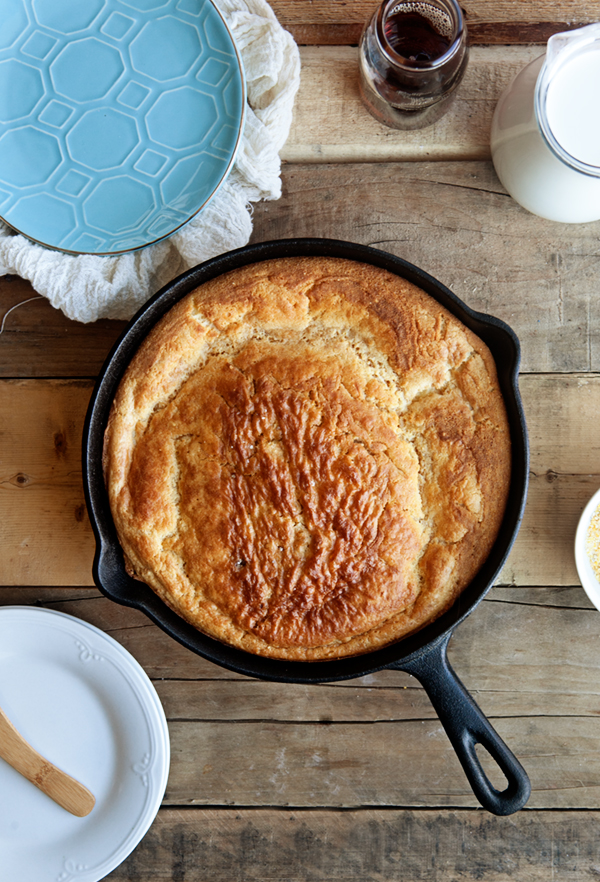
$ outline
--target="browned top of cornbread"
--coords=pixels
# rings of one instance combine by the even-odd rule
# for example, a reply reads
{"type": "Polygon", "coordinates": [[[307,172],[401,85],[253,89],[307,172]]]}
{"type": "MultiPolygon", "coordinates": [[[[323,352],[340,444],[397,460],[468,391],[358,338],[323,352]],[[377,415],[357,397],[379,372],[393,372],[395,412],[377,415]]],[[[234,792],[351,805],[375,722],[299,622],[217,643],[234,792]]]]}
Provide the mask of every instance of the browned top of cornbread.
{"type": "Polygon", "coordinates": [[[221,641],[260,655],[297,660],[327,659],[367,652],[399,639],[443,613],[473,577],[492,548],[503,515],[510,478],[510,446],[508,424],[492,358],[483,342],[423,291],[387,271],[344,259],[288,258],[249,265],[204,284],[174,307],[153,330],[131,363],[118,389],[105,437],[105,471],[113,517],[130,571],[196,628],[221,641]]]}

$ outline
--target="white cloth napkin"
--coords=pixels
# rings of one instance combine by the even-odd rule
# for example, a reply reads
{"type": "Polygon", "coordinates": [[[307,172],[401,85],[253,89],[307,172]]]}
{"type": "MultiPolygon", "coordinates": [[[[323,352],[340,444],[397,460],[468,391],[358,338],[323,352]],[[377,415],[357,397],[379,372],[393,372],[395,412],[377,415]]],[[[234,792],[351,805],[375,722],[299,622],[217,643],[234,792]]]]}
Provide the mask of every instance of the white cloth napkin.
{"type": "Polygon", "coordinates": [[[248,103],[244,133],[232,172],[215,196],[201,212],[170,238],[138,251],[114,257],[87,255],[73,256],[36,245],[0,222],[0,274],[16,274],[30,281],[35,290],[71,318],[83,322],[92,322],[100,318],[128,319],[151,296],[165,284],[186,269],[223,252],[246,245],[252,232],[251,202],[276,199],[281,195],[279,153],[289,134],[294,100],[300,81],[300,63],[298,50],[291,35],[283,29],[265,0],[215,0],[231,30],[242,58],[247,83],[248,103]]]}

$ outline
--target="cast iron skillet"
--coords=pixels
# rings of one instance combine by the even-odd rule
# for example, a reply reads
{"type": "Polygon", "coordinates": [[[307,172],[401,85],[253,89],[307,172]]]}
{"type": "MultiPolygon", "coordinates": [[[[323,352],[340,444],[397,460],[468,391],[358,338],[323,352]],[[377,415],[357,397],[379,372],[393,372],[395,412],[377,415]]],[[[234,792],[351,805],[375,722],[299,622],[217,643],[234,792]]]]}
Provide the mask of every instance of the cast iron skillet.
{"type": "Polygon", "coordinates": [[[401,259],[369,247],[328,239],[289,239],[249,246],[223,255],[191,269],[164,287],[139,311],[116,344],[103,367],[89,406],[83,436],[83,474],[87,505],[97,544],[93,570],[95,582],[103,593],[116,602],[142,610],[169,635],[194,652],[232,671],[269,680],[298,683],[316,683],[353,678],[385,668],[404,670],[417,677],[426,690],[458,756],[476,797],[485,808],[498,815],[508,815],[522,808],[531,793],[528,776],[470,696],[447,661],[446,648],[455,627],[476,607],[498,576],[516,536],[523,515],[528,479],[528,447],[526,427],[517,383],[520,349],[517,337],[507,325],[495,318],[473,312],[447,288],[422,270],[401,259]],[[298,662],[263,658],[223,644],[202,634],[169,609],[146,585],[128,576],[110,512],[102,471],[103,435],[116,388],[135,351],[158,320],[185,295],[205,281],[249,263],[288,256],[329,256],[353,259],[384,268],[420,286],[486,342],[495,359],[510,424],[512,447],[512,475],[507,508],[497,541],[479,573],[445,614],[413,635],[384,648],[358,656],[319,662],[298,662]],[[508,785],[501,793],[491,784],[474,750],[477,742],[490,753],[506,777],[508,785]]]}

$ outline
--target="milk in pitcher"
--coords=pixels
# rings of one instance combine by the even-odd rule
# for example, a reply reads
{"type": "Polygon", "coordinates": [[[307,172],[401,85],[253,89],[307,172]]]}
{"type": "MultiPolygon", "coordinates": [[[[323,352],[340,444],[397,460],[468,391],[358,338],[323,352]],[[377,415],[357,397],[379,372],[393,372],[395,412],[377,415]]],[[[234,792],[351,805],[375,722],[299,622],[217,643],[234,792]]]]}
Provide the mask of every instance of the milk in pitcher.
{"type": "Polygon", "coordinates": [[[500,98],[493,118],[491,140],[492,159],[499,178],[512,197],[529,211],[551,220],[572,223],[600,220],[600,23],[550,37],[546,54],[527,65],[515,78],[500,98]]]}

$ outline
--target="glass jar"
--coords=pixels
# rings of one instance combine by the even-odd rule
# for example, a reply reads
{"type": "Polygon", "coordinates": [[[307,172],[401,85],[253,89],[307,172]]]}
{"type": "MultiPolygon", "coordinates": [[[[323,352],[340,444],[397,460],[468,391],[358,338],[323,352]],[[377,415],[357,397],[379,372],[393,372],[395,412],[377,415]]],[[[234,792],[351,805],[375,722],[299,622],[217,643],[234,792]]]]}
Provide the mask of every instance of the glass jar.
{"type": "Polygon", "coordinates": [[[359,77],[361,97],[368,111],[383,124],[399,129],[416,129],[432,124],[446,112],[465,71],[468,59],[467,32],[461,9],[456,0],[386,0],[375,12],[364,28],[359,47],[359,77]]]}
{"type": "Polygon", "coordinates": [[[600,115],[598,111],[598,91],[600,80],[600,23],[550,37],[545,54],[528,65],[517,75],[501,95],[493,117],[491,135],[492,160],[500,181],[512,197],[526,209],[549,220],[570,223],[581,223],[600,219],[600,115]]]}

